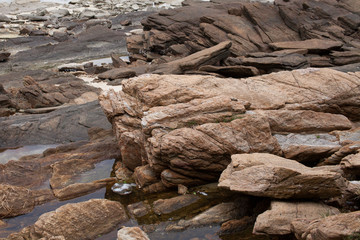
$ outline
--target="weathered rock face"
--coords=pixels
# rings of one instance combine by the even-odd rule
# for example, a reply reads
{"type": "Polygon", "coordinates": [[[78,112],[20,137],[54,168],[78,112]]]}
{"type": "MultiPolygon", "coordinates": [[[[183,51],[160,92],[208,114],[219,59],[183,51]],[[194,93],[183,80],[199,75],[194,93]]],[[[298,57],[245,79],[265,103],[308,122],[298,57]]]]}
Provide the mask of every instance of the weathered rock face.
{"type": "Polygon", "coordinates": [[[67,204],[51,212],[41,215],[34,225],[24,229],[16,235],[22,235],[26,239],[31,239],[50,238],[54,236],[62,236],[66,239],[95,239],[97,236],[108,232],[115,228],[119,224],[125,222],[128,218],[123,206],[119,202],[115,202],[104,199],[94,199],[84,202],[71,204],[67,204]]]}
{"type": "Polygon", "coordinates": [[[32,211],[35,206],[35,200],[32,191],[26,188],[13,186],[10,185],[0,184],[0,197],[1,201],[0,210],[0,218],[11,217],[24,214],[32,211]]]}
{"type": "Polygon", "coordinates": [[[342,194],[348,187],[348,182],[338,173],[319,168],[309,168],[295,161],[269,154],[261,153],[255,153],[251,154],[242,154],[232,155],[232,162],[222,174],[219,180],[219,186],[250,195],[283,199],[294,198],[312,199],[327,198],[338,196],[342,194]]]}
{"type": "Polygon", "coordinates": [[[306,202],[287,202],[273,201],[271,204],[270,209],[259,215],[256,220],[253,231],[256,234],[281,235],[286,235],[292,233],[291,228],[291,222],[300,219],[305,219],[311,221],[317,219],[323,218],[330,215],[338,214],[341,212],[337,209],[320,203],[306,202]]]}
{"type": "Polygon", "coordinates": [[[124,227],[118,231],[117,235],[117,239],[120,240],[150,240],[146,233],[142,231],[139,227],[124,227]]]}
{"type": "Polygon", "coordinates": [[[358,118],[360,92],[358,92],[360,82],[359,73],[344,73],[328,69],[307,69],[288,72],[282,72],[244,79],[225,79],[207,76],[147,75],[122,81],[124,91],[112,92],[100,96],[100,102],[108,118],[119,141],[124,164],[135,171],[135,180],[140,187],[146,187],[161,179],[163,186],[174,187],[179,184],[194,185],[216,180],[230,162],[230,155],[238,153],[266,152],[301,160],[326,157],[339,150],[341,146],[337,138],[328,134],[330,131],[351,129],[352,123],[348,120],[358,118]],[[304,151],[298,151],[300,145],[304,151]],[[137,167],[142,165],[147,167],[137,167]]]}
{"type": "MultiPolygon", "coordinates": [[[[184,1],[181,8],[165,10],[149,16],[142,21],[144,31],[143,35],[134,35],[127,38],[127,46],[132,59],[138,59],[156,62],[161,61],[166,57],[183,57],[226,41],[231,41],[232,45],[230,50],[232,57],[221,63],[219,68],[206,67],[197,70],[229,76],[242,77],[256,75],[260,72],[267,73],[284,69],[294,69],[312,66],[320,67],[349,64],[358,61],[359,37],[357,32],[360,22],[358,13],[354,13],[354,2],[339,2],[335,0],[322,1],[308,0],[294,1],[276,0],[275,4],[254,2],[214,1],[209,2],[189,1],[184,1]],[[221,71],[222,67],[233,72],[221,71]],[[245,71],[243,67],[252,67],[245,71]]],[[[164,72],[172,73],[166,67],[164,72]]],[[[174,73],[180,73],[179,68],[174,73]]]]}
{"type": "Polygon", "coordinates": [[[360,225],[360,211],[348,213],[343,213],[332,216],[330,216],[312,221],[304,220],[303,221],[299,220],[292,223],[292,230],[297,238],[306,240],[311,239],[317,239],[321,240],[330,239],[339,239],[350,238],[354,237],[355,239],[359,237],[360,225]]]}

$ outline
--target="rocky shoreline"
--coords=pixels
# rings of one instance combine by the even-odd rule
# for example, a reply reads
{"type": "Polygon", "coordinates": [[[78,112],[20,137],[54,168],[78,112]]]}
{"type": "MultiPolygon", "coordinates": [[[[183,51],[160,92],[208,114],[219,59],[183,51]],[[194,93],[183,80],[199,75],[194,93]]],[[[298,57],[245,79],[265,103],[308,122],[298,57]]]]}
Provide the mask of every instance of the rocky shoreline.
{"type": "Polygon", "coordinates": [[[193,240],[234,239],[360,239],[360,233],[360,151],[360,4],[353,0],[254,1],[167,1],[70,0],[63,4],[16,0],[10,3],[0,3],[0,160],[0,240],[62,239],[189,239],[193,240]],[[36,149],[35,154],[26,153],[27,146],[36,149]],[[17,150],[21,153],[20,158],[13,155],[17,150]]]}

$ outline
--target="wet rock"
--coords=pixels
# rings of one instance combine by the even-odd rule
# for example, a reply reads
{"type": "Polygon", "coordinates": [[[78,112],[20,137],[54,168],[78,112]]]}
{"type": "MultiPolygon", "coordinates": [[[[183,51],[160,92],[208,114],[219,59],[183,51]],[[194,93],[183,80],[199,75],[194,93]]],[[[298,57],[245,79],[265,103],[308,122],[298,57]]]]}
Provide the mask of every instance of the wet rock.
{"type": "Polygon", "coordinates": [[[29,189],[21,187],[14,186],[2,184],[0,184],[0,197],[1,201],[0,212],[0,218],[12,217],[24,214],[30,212],[34,209],[35,205],[35,200],[32,193],[29,189]]]}
{"type": "Polygon", "coordinates": [[[49,238],[53,236],[62,236],[66,239],[91,239],[95,238],[99,235],[104,234],[114,229],[119,224],[128,220],[128,218],[123,207],[119,202],[115,202],[104,199],[93,199],[85,202],[67,204],[53,211],[41,215],[37,221],[33,225],[29,227],[29,232],[30,236],[36,236],[36,238],[49,238]]]}
{"type": "Polygon", "coordinates": [[[1,173],[0,178],[0,182],[18,186],[35,187],[40,186],[47,180],[51,178],[50,182],[54,189],[64,188],[73,182],[69,181],[78,173],[93,168],[95,163],[110,159],[118,158],[120,157],[118,148],[115,139],[110,135],[91,142],[85,141],[81,141],[73,143],[61,145],[55,148],[49,149],[42,154],[22,158],[16,161],[10,161],[6,164],[0,165],[0,169],[1,173]],[[23,181],[23,177],[27,179],[27,181],[23,181]]]}
{"type": "Polygon", "coordinates": [[[239,233],[247,229],[253,222],[252,218],[247,216],[244,217],[240,219],[238,219],[230,220],[222,224],[220,229],[218,233],[219,236],[223,235],[234,234],[239,233]]]}
{"type": "Polygon", "coordinates": [[[108,79],[112,80],[124,78],[128,78],[136,76],[136,72],[133,70],[129,68],[115,68],[102,73],[97,76],[101,79],[108,79]]]}
{"type": "Polygon", "coordinates": [[[136,184],[134,183],[129,183],[131,184],[125,183],[115,183],[111,188],[112,191],[120,195],[127,195],[131,193],[134,187],[136,187],[136,184]]]}
{"type": "Polygon", "coordinates": [[[22,145],[30,145],[35,142],[38,144],[48,144],[79,141],[88,139],[88,129],[92,127],[110,127],[110,126],[97,100],[89,103],[73,106],[65,107],[47,114],[15,116],[10,119],[1,119],[0,127],[2,134],[0,136],[1,147],[12,147],[22,145]],[[65,132],[64,129],[68,129],[65,132]]]}
{"type": "Polygon", "coordinates": [[[357,239],[360,227],[360,220],[359,222],[360,215],[360,211],[355,212],[338,214],[333,216],[329,216],[312,221],[306,220],[300,221],[302,220],[294,221],[292,224],[292,229],[298,239],[317,239],[321,240],[330,239],[343,239],[347,237],[349,238],[354,237],[357,239]]]}
{"type": "Polygon", "coordinates": [[[178,194],[184,195],[187,194],[188,190],[189,189],[185,186],[181,184],[179,184],[178,187],[178,194]]]}
{"type": "Polygon", "coordinates": [[[147,202],[143,201],[145,202],[140,202],[128,205],[127,208],[131,215],[132,215],[138,218],[142,217],[148,214],[151,211],[151,207],[150,206],[147,202]]]}
{"type": "Polygon", "coordinates": [[[237,205],[232,202],[228,202],[230,203],[222,203],[215,206],[211,208],[189,220],[181,220],[175,225],[169,225],[166,229],[167,231],[180,230],[187,229],[185,228],[192,227],[214,224],[215,223],[222,223],[231,219],[232,219],[236,218],[238,214],[236,210],[237,209],[237,205]]]}
{"type": "Polygon", "coordinates": [[[147,234],[138,227],[124,227],[118,231],[117,235],[117,239],[120,240],[150,240],[147,234]]]}
{"type": "Polygon", "coordinates": [[[337,208],[331,207],[321,203],[305,202],[286,202],[272,201],[271,204],[270,209],[263,213],[258,216],[254,226],[253,233],[257,234],[280,235],[286,235],[292,233],[291,228],[291,222],[300,219],[305,219],[311,221],[316,219],[320,219],[332,215],[339,214],[340,212],[337,208]]]}
{"type": "Polygon", "coordinates": [[[309,53],[314,53],[329,52],[330,50],[339,49],[343,44],[342,42],[330,40],[316,39],[311,39],[307,40],[300,41],[282,42],[276,42],[268,44],[275,50],[292,49],[307,49],[309,53]]]}
{"type": "Polygon", "coordinates": [[[240,154],[232,156],[232,162],[222,174],[219,180],[219,186],[235,191],[251,195],[276,198],[281,199],[298,198],[309,199],[325,199],[341,195],[343,191],[347,189],[348,183],[339,173],[331,172],[327,170],[307,167],[295,161],[269,154],[261,153],[254,153],[252,154],[240,154]]]}
{"type": "Polygon", "coordinates": [[[169,214],[176,211],[195,203],[200,200],[199,196],[187,194],[187,195],[178,196],[173,198],[167,199],[162,199],[156,200],[153,204],[153,209],[156,214],[161,215],[165,214],[169,214]]]}
{"type": "Polygon", "coordinates": [[[5,52],[1,51],[0,54],[0,62],[2,62],[7,61],[9,57],[11,54],[9,52],[5,52]]]}
{"type": "Polygon", "coordinates": [[[72,184],[60,189],[53,189],[53,190],[55,197],[61,200],[66,200],[71,199],[85,195],[86,195],[115,182],[116,180],[113,178],[106,178],[108,179],[103,179],[94,181],[90,183],[76,183],[72,184]]]}
{"type": "Polygon", "coordinates": [[[133,176],[138,186],[141,188],[145,187],[157,182],[158,180],[157,175],[154,171],[150,166],[151,165],[146,165],[144,166],[140,166],[136,168],[135,169],[134,174],[133,176]]]}

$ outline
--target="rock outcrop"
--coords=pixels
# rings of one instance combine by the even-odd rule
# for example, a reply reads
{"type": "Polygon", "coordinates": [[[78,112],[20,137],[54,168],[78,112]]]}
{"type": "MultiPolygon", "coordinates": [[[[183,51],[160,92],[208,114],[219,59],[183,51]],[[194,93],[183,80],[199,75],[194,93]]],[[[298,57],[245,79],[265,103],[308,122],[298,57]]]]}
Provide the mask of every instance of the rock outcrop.
{"type": "Polygon", "coordinates": [[[253,230],[254,234],[281,235],[287,235],[292,233],[291,227],[291,223],[294,221],[305,219],[309,221],[326,217],[332,215],[339,214],[340,212],[337,208],[331,207],[321,203],[305,202],[288,202],[272,201],[271,204],[270,209],[259,215],[256,220],[253,230]]]}
{"type": "Polygon", "coordinates": [[[210,76],[146,75],[122,81],[123,90],[119,92],[111,92],[100,96],[100,103],[112,125],[119,142],[124,164],[135,170],[135,180],[141,188],[156,184],[156,188],[162,189],[157,181],[161,181],[167,187],[174,187],[179,184],[196,185],[216,180],[229,163],[231,154],[244,153],[265,152],[300,160],[312,159],[317,161],[332,154],[342,148],[337,137],[328,134],[332,131],[349,129],[353,126],[349,120],[359,119],[359,90],[360,80],[359,73],[344,73],[328,69],[310,69],[282,72],[244,79],[218,78],[210,76]],[[304,151],[298,151],[300,145],[304,151]]]}
{"type": "Polygon", "coordinates": [[[25,228],[18,233],[12,234],[8,237],[23,237],[26,239],[32,239],[49,238],[57,236],[61,236],[65,239],[94,239],[100,235],[108,232],[114,229],[118,224],[123,223],[128,220],[124,207],[118,202],[111,201],[104,199],[93,199],[88,201],[79,203],[67,204],[53,211],[41,215],[35,223],[29,227],[25,228]]]}
{"type": "Polygon", "coordinates": [[[298,239],[308,240],[311,239],[319,239],[319,240],[352,238],[356,239],[359,238],[360,226],[360,212],[358,211],[348,213],[343,213],[332,216],[329,216],[312,221],[310,220],[300,220],[292,222],[292,230],[297,238],[298,239]]]}
{"type": "Polygon", "coordinates": [[[296,198],[307,199],[327,199],[333,197],[339,196],[347,190],[348,186],[347,180],[341,176],[341,174],[320,168],[310,168],[301,164],[296,161],[269,154],[261,153],[255,153],[251,154],[242,154],[232,155],[232,162],[222,174],[219,180],[219,186],[227,188],[231,190],[255,196],[270,197],[280,199],[296,198]]]}

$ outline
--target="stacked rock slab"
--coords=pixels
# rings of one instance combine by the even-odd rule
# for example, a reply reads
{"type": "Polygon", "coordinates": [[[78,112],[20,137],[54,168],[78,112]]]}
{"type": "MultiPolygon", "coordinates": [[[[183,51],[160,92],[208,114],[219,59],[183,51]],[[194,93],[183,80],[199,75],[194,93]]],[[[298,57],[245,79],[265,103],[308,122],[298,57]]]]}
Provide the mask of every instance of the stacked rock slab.
{"type": "MultiPolygon", "coordinates": [[[[314,144],[306,146],[311,156],[311,150],[317,147],[317,140],[322,141],[328,147],[324,153],[330,155],[341,148],[337,139],[332,137],[328,133],[334,130],[344,130],[352,128],[350,120],[359,119],[359,97],[360,73],[344,73],[328,69],[305,69],[277,73],[244,79],[220,78],[209,76],[190,75],[186,76],[174,75],[145,75],[123,81],[123,90],[119,92],[110,92],[100,97],[101,104],[112,125],[120,144],[124,164],[135,170],[135,178],[140,188],[152,185],[158,190],[160,186],[172,187],[178,184],[195,185],[216,180],[229,163],[231,154],[263,152],[280,155],[288,145],[279,143],[279,139],[296,136],[315,137],[314,144]],[[331,143],[329,147],[323,136],[331,143]]],[[[294,140],[293,146],[303,143],[294,140]]]]}
{"type": "Polygon", "coordinates": [[[273,3],[250,2],[244,1],[197,1],[187,0],[182,3],[183,7],[175,9],[169,9],[153,14],[142,20],[144,34],[127,37],[127,45],[131,59],[147,60],[156,63],[169,59],[183,57],[226,41],[231,41],[230,57],[218,66],[205,66],[197,70],[204,72],[220,74],[225,76],[242,77],[282,70],[289,70],[310,67],[328,67],[359,62],[359,54],[360,44],[359,37],[360,17],[356,1],[347,0],[341,2],[334,0],[319,1],[313,0],[301,0],[297,1],[277,0],[273,3]]]}

